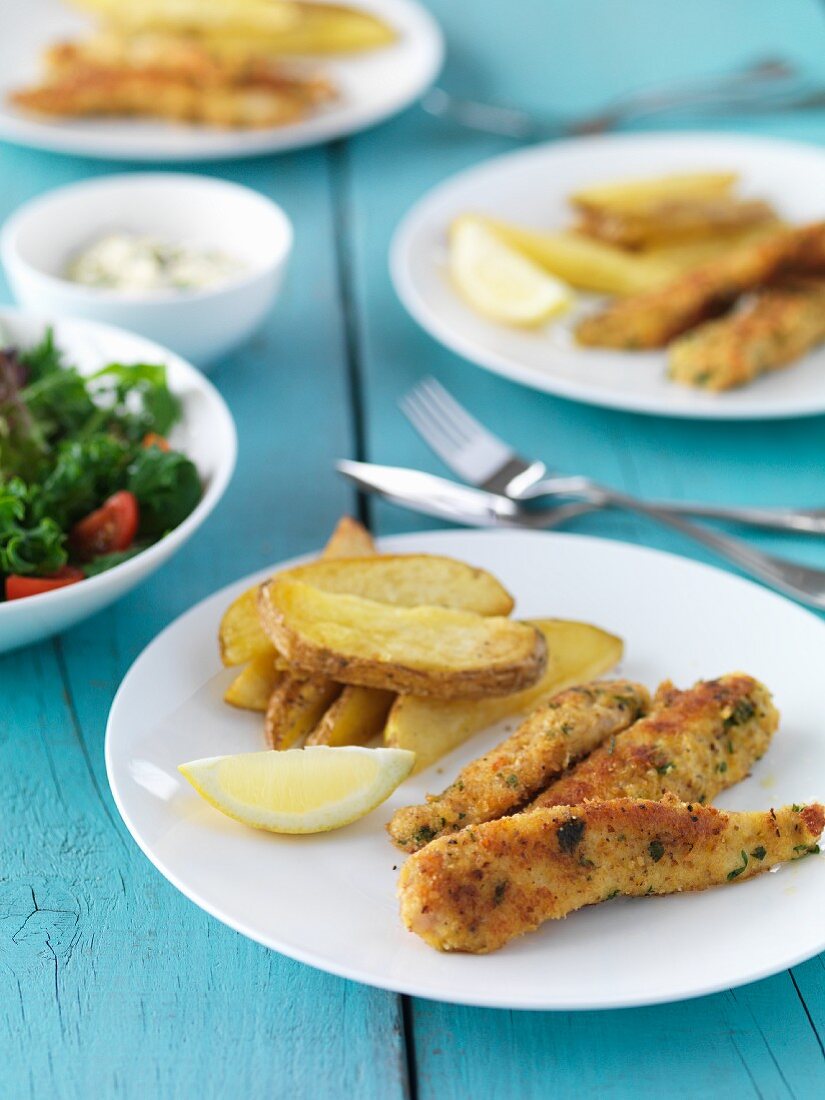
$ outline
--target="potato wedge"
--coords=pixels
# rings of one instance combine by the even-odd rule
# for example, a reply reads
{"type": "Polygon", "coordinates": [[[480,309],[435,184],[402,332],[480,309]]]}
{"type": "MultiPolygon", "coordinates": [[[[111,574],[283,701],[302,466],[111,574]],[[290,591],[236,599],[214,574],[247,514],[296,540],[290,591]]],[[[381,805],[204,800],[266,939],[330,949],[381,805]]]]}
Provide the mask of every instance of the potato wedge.
{"type": "Polygon", "coordinates": [[[642,249],[661,244],[707,240],[719,236],[732,236],[759,225],[776,224],[776,213],[770,205],[762,200],[723,196],[711,199],[670,199],[653,202],[636,210],[624,212],[587,209],[582,212],[578,231],[593,238],[626,249],[642,249]]]}
{"type": "Polygon", "coordinates": [[[502,695],[531,686],[542,675],[547,661],[545,637],[533,627],[501,617],[483,617],[471,612],[430,606],[410,608],[393,606],[355,596],[326,592],[290,577],[282,577],[262,587],[259,598],[262,621],[275,645],[293,664],[312,673],[320,673],[338,681],[394,691],[447,698],[502,695]]]}
{"type": "Polygon", "coordinates": [[[676,274],[691,270],[723,255],[731,250],[757,241],[769,235],[775,230],[782,227],[782,223],[777,220],[734,234],[714,236],[705,239],[663,244],[644,248],[641,254],[671,266],[676,274]]]}
{"type": "Polygon", "coordinates": [[[306,746],[319,745],[339,746],[352,745],[365,745],[382,734],[388,713],[396,697],[395,693],[352,685],[347,685],[306,740],[306,746]]]}
{"type": "Polygon", "coordinates": [[[574,232],[550,232],[531,229],[494,219],[486,219],[486,224],[506,243],[573,287],[598,293],[615,294],[633,294],[661,285],[673,276],[673,266],[655,259],[630,253],[616,247],[574,232]]]}
{"type": "Polygon", "coordinates": [[[378,553],[376,546],[371,534],[360,522],[349,516],[343,516],[338,522],[321,555],[322,560],[370,556],[378,553]]]}
{"type": "Polygon", "coordinates": [[[104,20],[108,26],[127,34],[146,31],[194,36],[217,54],[309,54],[346,53],[380,47],[396,40],[396,32],[375,14],[356,8],[324,3],[296,3],[285,0],[142,0],[137,4],[121,0],[72,0],[73,5],[104,20]]]}
{"type": "Polygon", "coordinates": [[[482,615],[508,616],[513,607],[513,599],[496,578],[487,572],[451,558],[421,554],[417,555],[382,555],[367,559],[354,558],[313,562],[278,574],[269,584],[284,578],[300,581],[325,592],[351,595],[400,607],[435,606],[475,612],[482,615]]]}
{"type": "Polygon", "coordinates": [[[284,678],[287,665],[272,646],[269,652],[259,654],[252,658],[232,682],[224,695],[224,701],[230,705],[240,708],[261,712],[266,712],[272,694],[279,682],[284,678]]]}
{"type": "Polygon", "coordinates": [[[142,0],[138,3],[129,3],[122,0],[70,0],[72,6],[104,20],[108,24],[130,31],[149,29],[159,29],[182,32],[208,28],[223,30],[241,27],[252,32],[281,32],[301,22],[301,6],[289,0],[142,0]]]}
{"type": "MultiPolygon", "coordinates": [[[[265,733],[268,745],[275,749],[288,749],[306,736],[322,718],[327,709],[341,692],[341,686],[319,676],[309,678],[296,674],[287,663],[289,671],[278,683],[266,706],[265,733]]],[[[377,552],[370,533],[359,523],[350,517],[343,517],[337,525],[322,554],[323,560],[356,555],[368,556],[377,552]]]]}
{"type": "MultiPolygon", "coordinates": [[[[258,656],[276,656],[272,643],[261,626],[258,610],[258,586],[255,585],[238,596],[224,613],[219,628],[219,644],[221,659],[225,666],[235,666],[251,660],[258,656]]],[[[369,532],[357,521],[345,515],[338,523],[320,557],[324,558],[367,556],[376,553],[375,544],[369,532]]],[[[280,667],[285,671],[288,666],[284,661],[280,667]]]]}
{"type": "Polygon", "coordinates": [[[480,731],[506,718],[519,716],[535,709],[561,690],[597,678],[619,662],[624,646],[620,639],[594,626],[579,622],[549,619],[531,621],[546,638],[549,654],[547,666],[542,677],[530,688],[504,697],[467,702],[463,700],[443,701],[409,695],[399,696],[392,707],[384,731],[384,745],[410,749],[416,753],[415,772],[426,768],[480,731]]]}
{"type": "Polygon", "coordinates": [[[301,679],[294,675],[287,675],[276,687],[270,698],[265,717],[265,735],[267,743],[272,749],[283,750],[291,748],[313,729],[342,690],[341,685],[333,682],[322,676],[313,676],[301,679]]]}
{"type": "Polygon", "coordinates": [[[219,644],[221,660],[226,667],[242,664],[260,655],[271,655],[274,660],[275,650],[269,638],[263,629],[258,612],[257,596],[258,586],[256,585],[245,591],[233,601],[224,613],[219,628],[219,644]]]}
{"type": "Polygon", "coordinates": [[[651,203],[665,200],[696,199],[706,199],[728,196],[738,179],[737,173],[728,172],[695,172],[650,178],[630,179],[593,185],[576,191],[568,197],[571,204],[580,208],[592,208],[609,211],[623,211],[637,209],[651,203]]]}

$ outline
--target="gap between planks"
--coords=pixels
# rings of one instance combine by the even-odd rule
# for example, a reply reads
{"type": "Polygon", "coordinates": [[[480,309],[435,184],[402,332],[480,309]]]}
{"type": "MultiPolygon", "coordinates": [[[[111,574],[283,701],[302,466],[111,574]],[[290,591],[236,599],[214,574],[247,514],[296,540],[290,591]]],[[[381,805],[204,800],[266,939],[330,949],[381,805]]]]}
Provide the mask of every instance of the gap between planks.
{"type": "MultiPolygon", "coordinates": [[[[344,354],[352,425],[354,457],[359,461],[367,461],[365,389],[361,339],[357,316],[357,297],[355,291],[355,275],[353,229],[353,215],[351,199],[351,167],[347,142],[338,140],[328,147],[331,184],[335,258],[343,321],[344,354]]],[[[372,509],[368,494],[356,489],[356,516],[365,527],[372,530],[372,509]]]]}

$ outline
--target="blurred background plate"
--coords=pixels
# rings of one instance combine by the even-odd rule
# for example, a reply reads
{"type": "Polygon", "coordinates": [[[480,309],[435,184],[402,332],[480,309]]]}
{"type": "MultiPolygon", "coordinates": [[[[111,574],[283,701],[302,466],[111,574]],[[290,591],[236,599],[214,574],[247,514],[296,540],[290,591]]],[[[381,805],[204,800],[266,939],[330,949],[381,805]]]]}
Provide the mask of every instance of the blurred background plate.
{"type": "Polygon", "coordinates": [[[559,229],[571,220],[566,196],[578,188],[603,181],[704,170],[735,171],[740,174],[742,194],[768,199],[790,223],[825,218],[825,153],[817,148],[778,140],[714,133],[615,135],[549,143],[502,156],[461,173],[437,187],[416,204],[399,226],[392,245],[391,266],[396,289],[407,310],[434,338],[469,361],[529,387],[595,405],[680,418],[759,420],[813,415],[825,412],[825,346],[798,362],[744,388],[717,395],[673,384],[665,376],[665,352],[634,353],[578,347],[566,319],[536,331],[523,331],[486,321],[468,308],[451,287],[446,268],[446,231],[453,218],[462,213],[485,213],[532,228],[559,229]]]}
{"type": "Polygon", "coordinates": [[[429,87],[441,67],[444,51],[442,34],[435,20],[413,0],[352,0],[354,5],[378,14],[399,31],[399,42],[373,52],[320,59],[318,67],[329,73],[340,90],[340,98],[304,121],[273,129],[236,131],[141,120],[41,120],[17,110],[5,101],[9,91],[37,79],[41,50],[56,40],[86,31],[91,24],[58,0],[2,0],[0,7],[0,138],[17,144],[66,153],[116,160],[174,162],[248,157],[314,145],[360,131],[403,110],[429,87]]]}

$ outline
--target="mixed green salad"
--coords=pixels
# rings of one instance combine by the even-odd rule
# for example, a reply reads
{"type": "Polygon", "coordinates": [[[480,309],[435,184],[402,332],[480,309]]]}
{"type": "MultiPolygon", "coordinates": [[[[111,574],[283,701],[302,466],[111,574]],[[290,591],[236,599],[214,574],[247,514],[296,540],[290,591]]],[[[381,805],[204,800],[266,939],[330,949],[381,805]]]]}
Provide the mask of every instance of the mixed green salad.
{"type": "Polygon", "coordinates": [[[201,500],[202,488],[195,465],[183,454],[170,448],[165,438],[181,415],[181,403],[168,387],[164,365],[111,363],[88,376],[64,361],[49,329],[40,343],[28,350],[8,345],[0,351],[0,579],[3,597],[8,600],[39,594],[96,575],[137,554],[181,523],[201,500]]]}

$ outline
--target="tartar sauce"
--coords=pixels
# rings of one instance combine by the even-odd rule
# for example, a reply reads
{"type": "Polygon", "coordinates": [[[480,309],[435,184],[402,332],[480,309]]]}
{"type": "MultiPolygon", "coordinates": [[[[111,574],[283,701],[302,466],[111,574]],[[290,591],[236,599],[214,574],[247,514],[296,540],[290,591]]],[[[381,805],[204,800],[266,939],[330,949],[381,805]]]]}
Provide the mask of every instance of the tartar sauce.
{"type": "Polygon", "coordinates": [[[123,233],[112,233],[104,236],[76,255],[67,266],[66,276],[70,281],[90,287],[136,293],[169,290],[198,290],[223,282],[243,272],[245,265],[237,259],[218,250],[174,243],[146,235],[123,233]]]}

